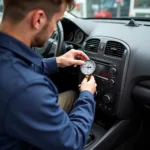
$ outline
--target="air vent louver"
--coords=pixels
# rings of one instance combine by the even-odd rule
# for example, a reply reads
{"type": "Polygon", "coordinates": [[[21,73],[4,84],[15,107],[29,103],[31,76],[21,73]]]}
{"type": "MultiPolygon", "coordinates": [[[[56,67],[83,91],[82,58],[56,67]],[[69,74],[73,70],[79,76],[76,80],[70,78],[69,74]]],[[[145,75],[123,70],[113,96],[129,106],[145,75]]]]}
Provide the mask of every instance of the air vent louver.
{"type": "Polygon", "coordinates": [[[99,47],[100,43],[100,39],[91,39],[87,41],[85,46],[85,50],[88,51],[94,52],[98,52],[99,47]]]}
{"type": "Polygon", "coordinates": [[[115,57],[121,57],[122,59],[125,49],[126,49],[124,45],[118,42],[112,41],[108,41],[106,47],[105,51],[105,55],[109,55],[115,57]]]}

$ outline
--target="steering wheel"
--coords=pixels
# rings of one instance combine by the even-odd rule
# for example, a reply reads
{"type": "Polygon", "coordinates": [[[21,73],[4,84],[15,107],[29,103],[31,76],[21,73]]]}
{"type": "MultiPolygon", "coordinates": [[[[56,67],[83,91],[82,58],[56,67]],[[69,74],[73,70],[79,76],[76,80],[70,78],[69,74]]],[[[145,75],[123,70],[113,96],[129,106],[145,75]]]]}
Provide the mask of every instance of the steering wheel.
{"type": "Polygon", "coordinates": [[[60,21],[57,23],[57,31],[54,32],[51,38],[49,38],[44,47],[44,51],[43,55],[42,53],[43,57],[47,58],[50,57],[54,57],[62,55],[64,52],[65,54],[64,50],[64,46],[63,48],[64,44],[64,34],[62,24],[60,21]]]}

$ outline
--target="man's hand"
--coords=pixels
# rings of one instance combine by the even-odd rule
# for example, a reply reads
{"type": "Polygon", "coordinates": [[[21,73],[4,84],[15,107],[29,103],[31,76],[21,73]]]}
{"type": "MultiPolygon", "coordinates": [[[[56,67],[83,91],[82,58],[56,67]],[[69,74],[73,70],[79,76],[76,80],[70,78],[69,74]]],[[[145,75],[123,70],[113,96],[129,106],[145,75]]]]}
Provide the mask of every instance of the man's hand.
{"type": "Polygon", "coordinates": [[[57,66],[62,68],[67,67],[74,65],[75,68],[77,65],[82,65],[85,63],[83,62],[89,59],[87,55],[83,52],[78,50],[73,50],[73,49],[63,55],[59,57],[56,58],[57,66]]]}
{"type": "Polygon", "coordinates": [[[94,94],[96,91],[96,89],[97,85],[93,76],[91,76],[89,82],[87,78],[85,78],[79,86],[81,92],[86,90],[90,92],[94,95],[94,94]]]}

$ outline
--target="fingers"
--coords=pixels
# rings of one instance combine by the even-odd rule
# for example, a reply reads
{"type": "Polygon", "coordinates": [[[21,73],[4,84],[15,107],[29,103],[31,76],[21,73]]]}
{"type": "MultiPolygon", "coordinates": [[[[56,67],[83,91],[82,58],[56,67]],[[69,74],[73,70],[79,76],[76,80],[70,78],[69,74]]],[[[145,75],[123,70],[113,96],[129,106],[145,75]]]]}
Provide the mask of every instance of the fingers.
{"type": "Polygon", "coordinates": [[[82,82],[82,84],[88,81],[87,78],[84,78],[82,82]]]}
{"type": "Polygon", "coordinates": [[[70,63],[71,64],[75,67],[77,67],[79,64],[79,66],[85,64],[85,61],[90,59],[88,57],[84,52],[83,52],[79,50],[76,50],[72,49],[72,50],[68,52],[71,54],[73,54],[69,56],[73,58],[72,59],[70,63]]]}
{"type": "Polygon", "coordinates": [[[89,82],[95,83],[95,79],[94,76],[91,76],[89,80],[89,82]]]}
{"type": "Polygon", "coordinates": [[[94,76],[90,76],[89,80],[86,78],[84,78],[81,84],[85,83],[86,82],[96,83],[95,80],[94,76]]]}
{"type": "Polygon", "coordinates": [[[85,62],[82,60],[73,60],[72,63],[74,66],[75,67],[78,65],[83,65],[85,62]]]}
{"type": "Polygon", "coordinates": [[[85,61],[90,59],[89,58],[84,52],[83,52],[79,50],[70,50],[74,53],[74,57],[85,61]]]}
{"type": "Polygon", "coordinates": [[[93,95],[96,91],[96,89],[97,85],[93,76],[91,76],[89,81],[87,78],[85,78],[83,79],[82,83],[78,85],[80,91],[85,91],[86,90],[92,93],[93,95]]]}

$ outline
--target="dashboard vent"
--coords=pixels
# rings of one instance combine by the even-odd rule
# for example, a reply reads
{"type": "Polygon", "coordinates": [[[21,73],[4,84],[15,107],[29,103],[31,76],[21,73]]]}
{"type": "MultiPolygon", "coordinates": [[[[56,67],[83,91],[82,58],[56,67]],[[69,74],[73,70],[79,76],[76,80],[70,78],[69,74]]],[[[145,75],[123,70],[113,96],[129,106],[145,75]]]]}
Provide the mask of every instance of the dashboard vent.
{"type": "Polygon", "coordinates": [[[124,45],[118,42],[112,41],[108,41],[106,47],[105,51],[105,55],[110,55],[111,56],[118,57],[122,58],[125,50],[126,49],[124,45]]]}
{"type": "Polygon", "coordinates": [[[91,39],[87,41],[85,46],[85,50],[88,51],[94,52],[98,52],[99,47],[100,43],[100,39],[91,39]]]}

